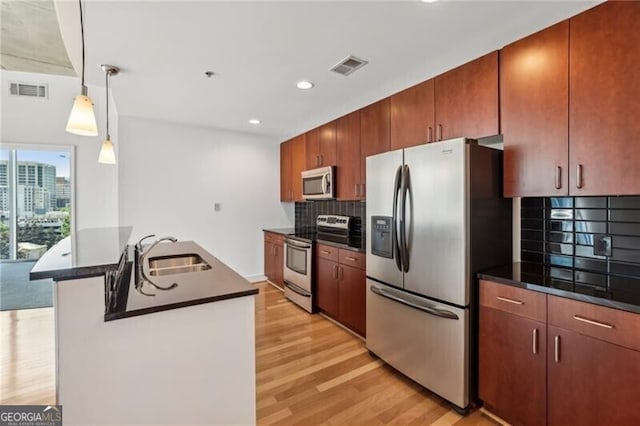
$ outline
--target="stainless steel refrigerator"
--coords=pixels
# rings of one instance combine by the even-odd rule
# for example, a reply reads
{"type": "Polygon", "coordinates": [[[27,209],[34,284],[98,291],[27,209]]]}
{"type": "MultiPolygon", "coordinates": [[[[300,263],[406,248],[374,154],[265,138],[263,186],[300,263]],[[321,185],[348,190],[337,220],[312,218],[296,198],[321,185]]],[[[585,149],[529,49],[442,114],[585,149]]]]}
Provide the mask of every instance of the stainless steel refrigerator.
{"type": "Polygon", "coordinates": [[[502,151],[478,145],[476,141],[460,138],[393,151],[367,158],[367,293],[366,320],[368,349],[399,371],[454,404],[460,411],[464,411],[475,401],[477,393],[477,272],[490,267],[511,262],[511,201],[501,197],[502,179],[502,151]]]}

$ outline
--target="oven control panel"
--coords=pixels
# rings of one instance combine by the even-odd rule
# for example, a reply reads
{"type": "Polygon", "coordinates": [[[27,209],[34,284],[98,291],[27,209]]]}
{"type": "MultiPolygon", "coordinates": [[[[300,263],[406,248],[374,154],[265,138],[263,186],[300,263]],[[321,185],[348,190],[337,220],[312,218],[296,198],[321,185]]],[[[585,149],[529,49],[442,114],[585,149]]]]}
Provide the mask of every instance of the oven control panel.
{"type": "Polygon", "coordinates": [[[348,216],[328,215],[319,215],[316,222],[318,227],[327,227],[345,229],[349,229],[350,223],[352,218],[348,216]]]}

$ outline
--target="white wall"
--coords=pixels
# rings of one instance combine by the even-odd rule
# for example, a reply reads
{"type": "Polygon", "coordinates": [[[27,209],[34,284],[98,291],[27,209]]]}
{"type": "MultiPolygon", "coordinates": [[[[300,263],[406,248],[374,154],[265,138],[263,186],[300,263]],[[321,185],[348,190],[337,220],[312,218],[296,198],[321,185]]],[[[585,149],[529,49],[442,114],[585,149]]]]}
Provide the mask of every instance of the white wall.
{"type": "MultiPolygon", "coordinates": [[[[75,202],[75,220],[76,230],[92,227],[117,226],[118,222],[118,181],[117,166],[99,164],[97,160],[105,132],[105,113],[104,88],[89,86],[89,94],[93,101],[100,134],[96,137],[86,137],[74,135],[64,131],[75,95],[80,93],[80,78],[7,71],[0,71],[2,84],[0,110],[1,146],[16,145],[20,147],[26,144],[63,146],[68,147],[75,146],[75,202]],[[49,96],[47,100],[26,98],[11,96],[9,90],[9,81],[48,84],[49,96]]],[[[117,114],[113,113],[110,117],[112,139],[118,152],[117,129],[117,114]]]]}
{"type": "Polygon", "coordinates": [[[268,138],[131,117],[120,117],[119,128],[120,151],[119,155],[120,209],[120,225],[133,225],[132,240],[148,234],[160,236],[172,235],[181,240],[194,240],[242,275],[254,280],[263,276],[263,228],[287,227],[293,224],[293,205],[279,203],[279,150],[277,141],[268,138]],[[214,203],[221,203],[221,210],[214,213],[214,203]]]}

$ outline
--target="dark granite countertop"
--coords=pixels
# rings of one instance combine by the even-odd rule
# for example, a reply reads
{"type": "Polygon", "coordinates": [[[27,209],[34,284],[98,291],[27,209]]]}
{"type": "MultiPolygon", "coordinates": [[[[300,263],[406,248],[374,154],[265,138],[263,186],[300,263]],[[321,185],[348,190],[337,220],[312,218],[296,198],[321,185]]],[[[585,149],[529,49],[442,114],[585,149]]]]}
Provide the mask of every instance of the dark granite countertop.
{"type": "Polygon", "coordinates": [[[166,291],[158,290],[147,284],[142,285],[144,292],[156,295],[148,296],[140,293],[135,287],[135,271],[131,271],[130,277],[125,277],[112,296],[105,314],[105,321],[131,317],[234,298],[254,295],[258,293],[258,289],[244,278],[193,241],[181,241],[174,243],[161,243],[154,247],[146,258],[159,257],[168,258],[183,255],[199,255],[211,268],[207,270],[156,276],[150,274],[148,262],[144,261],[143,269],[156,285],[167,287],[174,283],[179,284],[174,289],[166,291]]]}
{"type": "Polygon", "coordinates": [[[631,296],[627,293],[606,292],[577,283],[569,284],[564,283],[563,288],[557,287],[553,280],[549,278],[548,268],[543,265],[531,264],[523,262],[515,262],[515,263],[493,268],[478,274],[478,278],[490,281],[558,296],[640,314],[640,298],[631,296]]]}
{"type": "Polygon", "coordinates": [[[347,244],[326,240],[320,238],[316,238],[315,242],[321,244],[331,246],[342,249],[347,250],[354,251],[352,252],[366,253],[366,249],[364,246],[364,242],[362,242],[362,245],[358,246],[347,244]]]}
{"type": "Polygon", "coordinates": [[[75,234],[75,238],[68,237],[60,241],[45,253],[34,266],[30,273],[30,280],[51,278],[55,281],[69,280],[103,275],[110,271],[116,271],[132,230],[132,227],[106,227],[104,228],[89,228],[80,230],[75,234]]]}

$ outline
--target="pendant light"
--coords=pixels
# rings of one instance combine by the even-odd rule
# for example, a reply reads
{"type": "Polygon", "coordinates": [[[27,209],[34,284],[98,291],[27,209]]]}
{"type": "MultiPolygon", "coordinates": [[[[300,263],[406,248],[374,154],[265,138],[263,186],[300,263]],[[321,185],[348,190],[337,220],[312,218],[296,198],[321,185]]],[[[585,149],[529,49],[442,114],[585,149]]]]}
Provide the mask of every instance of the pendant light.
{"type": "Polygon", "coordinates": [[[105,164],[116,164],[116,159],[113,144],[110,139],[109,126],[109,84],[111,76],[119,74],[119,68],[111,65],[102,64],[102,68],[106,75],[106,97],[105,95],[106,103],[106,138],[103,143],[100,152],[98,162],[105,164]]]}
{"type": "Polygon", "coordinates": [[[74,103],[66,127],[66,131],[75,134],[85,136],[97,136],[98,133],[92,100],[87,95],[88,91],[85,82],[85,53],[84,28],[82,4],[82,0],[79,0],[80,14],[80,22],[82,49],[81,93],[81,94],[75,97],[74,103]]]}

